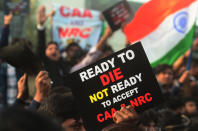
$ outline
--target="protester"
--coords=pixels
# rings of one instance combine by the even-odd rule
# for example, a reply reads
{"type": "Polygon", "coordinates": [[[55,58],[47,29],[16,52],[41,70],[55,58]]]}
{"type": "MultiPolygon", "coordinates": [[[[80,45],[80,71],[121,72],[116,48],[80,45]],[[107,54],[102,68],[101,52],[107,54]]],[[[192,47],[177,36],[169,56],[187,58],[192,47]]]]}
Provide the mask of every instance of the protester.
{"type": "Polygon", "coordinates": [[[80,61],[84,55],[82,55],[83,53],[83,49],[79,46],[77,42],[74,41],[68,44],[68,45],[63,52],[64,53],[66,53],[66,57],[65,59],[71,67],[72,67],[80,61]]]}
{"type": "Polygon", "coordinates": [[[39,112],[42,112],[47,114],[57,119],[61,124],[64,129],[64,131],[85,131],[85,129],[82,120],[79,115],[78,111],[75,106],[74,99],[74,98],[70,90],[67,90],[70,88],[62,87],[57,87],[58,90],[52,90],[52,91],[49,96],[45,98],[41,105],[39,109],[39,112]]]}
{"type": "MultiPolygon", "coordinates": [[[[7,64],[3,62],[1,58],[0,59],[0,91],[2,94],[2,99],[1,104],[4,106],[8,105],[7,104],[7,87],[8,89],[7,80],[7,64]]],[[[3,47],[8,45],[9,30],[9,26],[12,19],[12,14],[11,14],[7,16],[4,16],[4,25],[2,31],[0,42],[0,47],[3,47]]]]}
{"type": "Polygon", "coordinates": [[[195,115],[197,112],[197,107],[196,100],[193,98],[185,98],[183,103],[184,105],[183,106],[184,110],[184,114],[189,115],[187,116],[195,115]]]}
{"type": "MultiPolygon", "coordinates": [[[[34,97],[31,103],[27,108],[30,110],[32,110],[36,111],[39,107],[41,103],[44,99],[49,93],[51,88],[51,84],[50,83],[51,79],[49,77],[48,72],[44,71],[40,71],[42,72],[39,72],[36,78],[35,82],[36,92],[34,97]]],[[[20,79],[18,82],[18,91],[17,98],[15,104],[15,106],[20,106],[24,107],[26,106],[25,102],[26,103],[28,99],[28,94],[27,89],[28,91],[27,84],[27,76],[25,73],[20,79]]]]}
{"type": "Polygon", "coordinates": [[[167,131],[165,130],[172,131],[183,131],[187,130],[187,128],[190,124],[191,121],[190,120],[187,116],[183,115],[180,114],[175,112],[168,109],[166,109],[162,110],[159,114],[158,119],[159,117],[158,125],[161,129],[163,131],[163,130],[167,131]]]}
{"type": "Polygon", "coordinates": [[[45,7],[43,6],[41,6],[38,11],[37,14],[37,18],[38,24],[37,28],[38,32],[38,42],[36,48],[36,52],[39,57],[41,57],[44,63],[44,67],[49,73],[50,78],[52,79],[53,85],[54,86],[59,86],[64,85],[64,76],[66,76],[69,72],[69,68],[70,70],[69,64],[65,61],[62,60],[60,52],[58,48],[58,44],[54,41],[49,42],[47,45],[48,46],[45,46],[46,42],[45,29],[44,24],[49,16],[46,16],[45,7]]]}
{"type": "Polygon", "coordinates": [[[155,128],[160,128],[156,126],[158,125],[158,123],[159,115],[157,111],[152,109],[150,110],[148,110],[139,115],[138,124],[139,125],[141,129],[151,131],[155,131],[155,128]]]}
{"type": "MultiPolygon", "coordinates": [[[[71,83],[66,83],[68,75],[101,59],[110,55],[114,52],[108,41],[113,33],[110,27],[106,27],[98,42],[89,50],[84,49],[78,44],[81,43],[74,38],[63,51],[59,49],[59,43],[49,38],[53,41],[46,42],[46,30],[45,25],[48,18],[53,16],[55,12],[53,11],[47,16],[45,6],[41,6],[38,10],[37,15],[37,26],[36,28],[38,42],[34,45],[27,39],[13,38],[9,46],[9,40],[10,24],[13,17],[12,13],[4,16],[4,22],[0,39],[0,54],[6,53],[6,47],[10,48],[6,54],[9,55],[9,59],[3,59],[4,55],[0,57],[0,131],[34,131],[85,131],[86,129],[84,125],[82,117],[80,113],[81,108],[77,107],[76,99],[72,92],[72,88],[68,86],[71,83]],[[8,92],[8,88],[17,88],[17,96],[12,98],[16,99],[14,103],[11,107],[5,108],[7,106],[8,92]],[[17,67],[22,67],[24,71],[22,71],[17,67]],[[64,57],[60,54],[65,53],[64,57]]],[[[190,49],[185,54],[178,59],[173,65],[162,64],[156,66],[153,70],[161,90],[166,101],[157,107],[145,111],[138,114],[130,104],[111,114],[113,123],[102,129],[102,131],[196,131],[198,127],[198,113],[197,109],[198,91],[198,59],[194,57],[191,58],[189,69],[186,66],[187,62],[190,57],[190,49]]],[[[191,50],[196,51],[198,44],[198,39],[196,39],[191,50]]],[[[123,22],[120,29],[124,32],[124,29],[127,23],[123,22]]],[[[112,82],[115,81],[112,73],[108,71],[112,82]]],[[[128,46],[130,42],[127,38],[124,43],[128,46]]],[[[139,96],[138,102],[144,101],[139,96]]],[[[77,16],[78,11],[73,14],[77,16]]],[[[121,90],[121,86],[117,88],[121,90]]],[[[90,75],[91,71],[87,73],[90,75]]]]}
{"type": "Polygon", "coordinates": [[[16,108],[12,107],[10,108],[6,108],[0,112],[0,130],[3,131],[62,131],[62,129],[60,125],[54,120],[51,118],[38,113],[29,111],[21,108],[16,108]]]}
{"type": "MultiPolygon", "coordinates": [[[[12,92],[16,91],[17,84],[16,84],[18,79],[20,78],[23,73],[20,69],[14,67],[4,61],[0,58],[0,92],[2,92],[2,103],[5,107],[6,106],[8,102],[8,104],[12,104],[15,99],[16,95],[15,97],[16,94],[11,94],[8,92],[12,91],[12,92]]],[[[10,12],[9,14],[4,16],[4,23],[1,36],[0,39],[0,48],[2,48],[8,46],[8,43],[10,31],[10,24],[12,20],[13,16],[14,15],[10,12]]]]}
{"type": "Polygon", "coordinates": [[[161,88],[162,92],[166,97],[168,99],[172,96],[179,95],[181,92],[183,88],[182,87],[185,82],[189,79],[190,75],[189,76],[189,71],[187,71],[183,72],[183,73],[180,77],[180,78],[174,81],[174,73],[172,67],[168,65],[164,64],[157,66],[154,70],[154,71],[156,75],[156,77],[161,88]]]}
{"type": "Polygon", "coordinates": [[[113,52],[112,48],[108,45],[107,46],[107,41],[108,39],[112,34],[110,27],[107,27],[105,31],[105,32],[104,36],[102,36],[98,43],[93,47],[92,48],[81,61],[72,67],[70,73],[71,71],[71,73],[76,71],[84,67],[89,65],[94,62],[109,55],[113,53],[113,52]]]}
{"type": "Polygon", "coordinates": [[[181,97],[173,97],[168,101],[166,102],[166,106],[171,110],[177,113],[184,113],[184,111],[183,104],[184,106],[183,102],[183,98],[181,97]]]}

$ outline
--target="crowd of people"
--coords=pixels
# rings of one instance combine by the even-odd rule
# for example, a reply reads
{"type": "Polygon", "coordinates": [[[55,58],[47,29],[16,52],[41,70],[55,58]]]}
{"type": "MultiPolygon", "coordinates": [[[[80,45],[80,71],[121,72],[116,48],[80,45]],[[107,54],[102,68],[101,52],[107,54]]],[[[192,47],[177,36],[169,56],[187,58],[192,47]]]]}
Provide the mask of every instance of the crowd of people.
{"type": "MultiPolygon", "coordinates": [[[[5,16],[0,39],[0,101],[1,105],[0,110],[0,131],[31,131],[35,130],[40,131],[85,131],[82,118],[74,102],[75,98],[72,93],[71,89],[65,81],[67,75],[80,69],[92,63],[113,53],[113,50],[107,41],[113,33],[109,27],[107,27],[103,36],[101,36],[97,44],[88,51],[83,50],[78,44],[77,42],[73,42],[68,45],[66,49],[61,52],[58,47],[58,43],[54,41],[46,42],[45,24],[48,17],[53,17],[54,12],[50,13],[50,15],[46,15],[44,6],[39,8],[37,15],[37,27],[34,28],[37,30],[37,38],[38,42],[33,44],[28,39],[13,39],[9,45],[9,39],[10,25],[12,18],[12,13],[5,16]],[[7,105],[7,90],[5,89],[17,87],[17,95],[14,103],[10,106],[7,105]],[[67,55],[65,59],[61,55],[64,51],[67,55]]],[[[165,102],[155,108],[151,109],[139,114],[136,113],[132,106],[123,107],[113,115],[114,124],[105,127],[102,131],[196,131],[198,127],[198,114],[197,110],[198,90],[198,59],[192,57],[190,70],[186,70],[186,64],[190,53],[187,51],[184,55],[179,58],[172,66],[164,64],[159,65],[153,69],[160,86],[165,102]]],[[[198,44],[198,40],[193,43],[193,50],[195,50],[198,44]]]]}

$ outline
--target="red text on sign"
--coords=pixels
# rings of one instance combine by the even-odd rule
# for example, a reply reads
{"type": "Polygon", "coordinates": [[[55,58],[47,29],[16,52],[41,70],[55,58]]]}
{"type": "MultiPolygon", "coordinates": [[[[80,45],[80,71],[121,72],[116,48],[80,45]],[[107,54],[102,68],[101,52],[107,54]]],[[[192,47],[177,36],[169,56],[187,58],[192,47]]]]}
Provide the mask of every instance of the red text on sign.
{"type": "Polygon", "coordinates": [[[105,86],[107,85],[111,82],[115,82],[115,81],[123,78],[125,76],[123,76],[121,71],[120,68],[118,68],[114,69],[114,70],[109,72],[106,74],[101,75],[100,78],[101,81],[104,87],[105,86]]]}
{"type": "Polygon", "coordinates": [[[73,37],[78,37],[79,36],[81,38],[86,39],[90,36],[91,28],[82,28],[84,29],[76,28],[66,28],[68,27],[64,28],[60,27],[58,28],[59,38],[63,38],[68,37],[68,38],[73,37]]]}
{"type": "Polygon", "coordinates": [[[65,17],[69,17],[69,16],[73,17],[77,17],[86,18],[84,17],[92,18],[92,14],[91,11],[86,9],[82,12],[77,8],[74,8],[72,11],[69,7],[63,6],[60,7],[60,12],[61,16],[65,17]]]}

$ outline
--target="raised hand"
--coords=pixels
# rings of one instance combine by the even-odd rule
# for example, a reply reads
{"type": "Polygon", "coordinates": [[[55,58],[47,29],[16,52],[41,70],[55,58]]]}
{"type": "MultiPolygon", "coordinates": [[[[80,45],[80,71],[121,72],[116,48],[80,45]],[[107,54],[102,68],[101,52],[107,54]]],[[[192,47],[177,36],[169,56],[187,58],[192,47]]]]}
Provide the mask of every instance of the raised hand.
{"type": "Polygon", "coordinates": [[[110,27],[106,27],[104,37],[110,37],[112,34],[111,28],[110,27]]]}
{"type": "Polygon", "coordinates": [[[19,80],[17,84],[18,86],[18,88],[17,99],[21,99],[24,100],[25,98],[26,92],[27,86],[26,88],[27,74],[24,74],[19,80]]]}
{"type": "Polygon", "coordinates": [[[47,14],[46,16],[46,11],[45,6],[41,6],[38,10],[37,15],[37,22],[39,25],[43,25],[48,18],[47,14]]]}
{"type": "Polygon", "coordinates": [[[120,111],[118,111],[113,115],[113,119],[115,123],[118,123],[129,120],[133,120],[137,119],[138,116],[136,112],[132,107],[131,105],[130,105],[126,107],[122,107],[120,111]]]}
{"type": "Polygon", "coordinates": [[[184,71],[180,78],[179,77],[179,82],[183,84],[184,83],[188,80],[190,79],[190,71],[186,71],[188,70],[184,71]]]}
{"type": "Polygon", "coordinates": [[[38,102],[41,102],[48,94],[51,88],[51,83],[50,85],[51,79],[49,77],[48,72],[44,71],[40,71],[35,80],[36,89],[36,93],[34,97],[34,100],[38,102]]]}
{"type": "Polygon", "coordinates": [[[9,25],[10,24],[13,17],[13,15],[11,11],[9,14],[4,16],[4,25],[9,25]]]}

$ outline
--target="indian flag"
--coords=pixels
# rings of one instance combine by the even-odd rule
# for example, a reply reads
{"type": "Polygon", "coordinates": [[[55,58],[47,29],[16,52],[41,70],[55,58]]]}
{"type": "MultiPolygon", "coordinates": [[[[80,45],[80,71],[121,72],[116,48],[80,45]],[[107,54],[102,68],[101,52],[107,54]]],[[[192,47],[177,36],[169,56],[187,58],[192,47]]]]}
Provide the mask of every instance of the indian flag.
{"type": "Polygon", "coordinates": [[[183,54],[191,47],[195,26],[195,22],[197,17],[198,9],[198,0],[152,0],[145,4],[140,7],[135,16],[133,20],[126,26],[124,31],[128,40],[132,43],[134,43],[137,41],[141,41],[149,60],[153,67],[159,64],[167,64],[172,65],[179,56],[183,54]]]}

